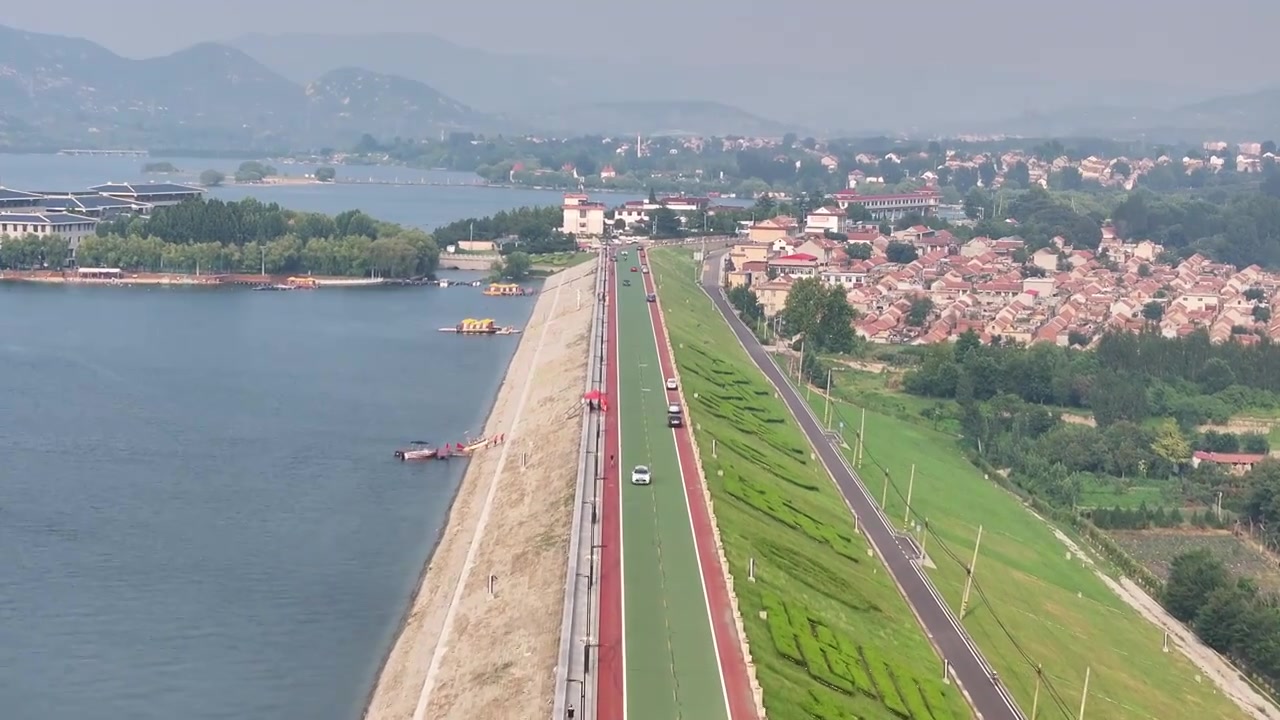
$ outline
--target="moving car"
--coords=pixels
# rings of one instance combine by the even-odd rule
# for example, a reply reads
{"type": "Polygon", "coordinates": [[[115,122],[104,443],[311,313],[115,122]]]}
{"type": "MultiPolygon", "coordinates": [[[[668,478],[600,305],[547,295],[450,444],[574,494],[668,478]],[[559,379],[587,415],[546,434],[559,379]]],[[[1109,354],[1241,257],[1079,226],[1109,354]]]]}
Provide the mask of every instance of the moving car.
{"type": "Polygon", "coordinates": [[[656,302],[656,295],[652,293],[649,293],[646,298],[648,302],[656,302]]]}
{"type": "Polygon", "coordinates": [[[630,272],[637,272],[638,268],[634,266],[633,265],[630,269],[630,272]]]}
{"type": "Polygon", "coordinates": [[[677,404],[671,404],[668,408],[668,425],[673,428],[683,426],[683,421],[682,408],[677,404]]]}
{"type": "Polygon", "coordinates": [[[666,389],[672,391],[677,390],[678,386],[675,378],[667,378],[665,383],[666,389]]]}
{"type": "Polygon", "coordinates": [[[632,484],[641,485],[648,485],[651,481],[651,474],[649,468],[643,465],[638,465],[633,470],[631,478],[632,484]]]}
{"type": "Polygon", "coordinates": [[[649,273],[649,269],[647,265],[641,267],[641,269],[644,274],[648,274],[649,273]]]}
{"type": "Polygon", "coordinates": [[[629,279],[625,279],[621,282],[623,286],[629,287],[631,284],[629,279]]]}

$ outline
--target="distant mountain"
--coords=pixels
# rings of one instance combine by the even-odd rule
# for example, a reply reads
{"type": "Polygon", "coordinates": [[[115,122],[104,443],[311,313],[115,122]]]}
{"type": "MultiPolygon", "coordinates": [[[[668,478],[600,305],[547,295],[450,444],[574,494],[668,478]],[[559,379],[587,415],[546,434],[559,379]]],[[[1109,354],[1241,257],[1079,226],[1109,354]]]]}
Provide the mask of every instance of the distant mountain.
{"type": "Polygon", "coordinates": [[[710,101],[622,101],[575,105],[531,115],[528,121],[548,130],[589,134],[662,135],[707,135],[781,136],[793,130],[789,125],[762,118],[732,106],[710,101]]]}
{"type": "MultiPolygon", "coordinates": [[[[415,79],[465,103],[525,121],[534,130],[562,133],[654,134],[669,131],[703,134],[782,135],[790,131],[804,133],[804,129],[762,118],[724,102],[715,102],[707,93],[718,91],[731,99],[735,92],[719,87],[729,81],[722,77],[710,85],[703,74],[608,58],[568,58],[514,54],[463,47],[430,34],[388,33],[371,35],[253,34],[234,39],[228,43],[297,82],[348,65],[415,79]]],[[[744,72],[744,79],[758,81],[744,72]]]]}
{"type": "Polygon", "coordinates": [[[1197,143],[1210,138],[1232,141],[1271,139],[1280,137],[1280,86],[1251,93],[1221,96],[1166,108],[1150,107],[1067,107],[1050,112],[1030,113],[990,124],[988,131],[1039,137],[1088,136],[1130,138],[1145,136],[1149,141],[1197,143]]]}
{"type": "Polygon", "coordinates": [[[349,138],[356,138],[365,133],[380,137],[418,137],[443,130],[489,131],[504,128],[504,121],[497,117],[486,116],[418,81],[351,67],[329,71],[305,87],[309,118],[322,118],[327,128],[349,138]]]}
{"type": "Polygon", "coordinates": [[[139,60],[123,58],[87,40],[26,32],[0,26],[0,144],[10,146],[164,146],[200,150],[279,149],[350,142],[364,132],[421,136],[449,129],[492,129],[499,120],[477,112],[416,81],[352,68],[335,69],[304,86],[278,74],[240,50],[208,42],[162,57],[139,60]]]}

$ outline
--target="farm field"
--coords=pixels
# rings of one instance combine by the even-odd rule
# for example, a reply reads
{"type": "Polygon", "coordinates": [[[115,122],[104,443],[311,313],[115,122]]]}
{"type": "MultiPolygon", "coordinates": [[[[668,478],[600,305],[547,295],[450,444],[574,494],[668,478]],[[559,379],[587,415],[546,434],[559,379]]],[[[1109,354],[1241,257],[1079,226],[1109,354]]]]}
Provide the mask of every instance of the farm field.
{"type": "Polygon", "coordinates": [[[1197,549],[1206,548],[1223,561],[1233,574],[1253,577],[1262,591],[1280,593],[1280,570],[1274,560],[1269,558],[1226,531],[1180,530],[1151,530],[1139,531],[1113,530],[1108,532],[1132,557],[1163,579],[1167,579],[1170,561],[1179,554],[1197,549]]]}
{"type": "MultiPolygon", "coordinates": [[[[1021,502],[986,478],[962,456],[954,437],[929,428],[927,419],[910,422],[868,410],[864,458],[860,473],[874,495],[884,496],[886,475],[891,479],[885,511],[890,518],[904,522],[911,465],[915,464],[911,508],[933,529],[925,547],[937,568],[929,571],[946,602],[959,609],[965,575],[980,523],[984,531],[974,576],[984,592],[974,592],[963,623],[1025,710],[1030,709],[1035,688],[1034,662],[1043,664],[1045,674],[1066,706],[1079,706],[1086,667],[1091,669],[1088,704],[1099,717],[1125,719],[1201,717],[1244,718],[1244,713],[1211,685],[1197,681],[1198,671],[1181,653],[1161,653],[1162,634],[1115,595],[1055,537],[1050,527],[1022,506],[1021,502]],[[1000,617],[994,617],[982,596],[1000,617]]],[[[860,417],[857,390],[838,387],[838,417],[845,421],[845,436],[852,444],[860,417]]],[[[821,417],[824,400],[815,392],[810,402],[821,417]]],[[[1053,704],[1042,692],[1041,712],[1053,704]]]]}
{"type": "Polygon", "coordinates": [[[686,250],[656,249],[648,251],[694,432],[714,503],[714,511],[770,720],[945,720],[972,716],[956,687],[942,683],[942,665],[880,561],[872,556],[840,496],[788,412],[694,281],[692,259],[686,250]],[[755,580],[748,580],[750,560],[755,559],[755,580]]]}

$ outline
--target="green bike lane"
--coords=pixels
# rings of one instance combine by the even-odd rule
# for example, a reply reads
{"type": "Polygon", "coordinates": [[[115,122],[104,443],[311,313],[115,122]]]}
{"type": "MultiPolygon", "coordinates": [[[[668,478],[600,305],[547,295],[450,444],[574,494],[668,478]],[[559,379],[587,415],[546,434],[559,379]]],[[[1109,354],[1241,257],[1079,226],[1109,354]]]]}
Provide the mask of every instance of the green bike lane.
{"type": "Polygon", "coordinates": [[[617,286],[618,406],[620,433],[621,511],[625,697],[626,717],[636,720],[728,720],[726,702],[674,436],[667,423],[667,394],[642,278],[619,269],[619,276],[634,278],[631,287],[617,286]],[[649,486],[632,485],[629,476],[635,465],[648,465],[654,478],[649,486]]]}

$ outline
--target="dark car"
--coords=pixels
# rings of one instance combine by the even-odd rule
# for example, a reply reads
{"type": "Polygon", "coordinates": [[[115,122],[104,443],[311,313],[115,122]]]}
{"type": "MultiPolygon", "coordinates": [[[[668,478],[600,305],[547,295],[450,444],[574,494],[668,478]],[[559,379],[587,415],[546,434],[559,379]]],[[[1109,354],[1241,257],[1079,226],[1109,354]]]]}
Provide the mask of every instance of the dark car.
{"type": "Polygon", "coordinates": [[[622,281],[622,285],[628,288],[631,284],[629,279],[625,279],[622,281]]]}
{"type": "Polygon", "coordinates": [[[656,295],[652,293],[649,293],[646,298],[648,302],[656,302],[656,295]]]}

